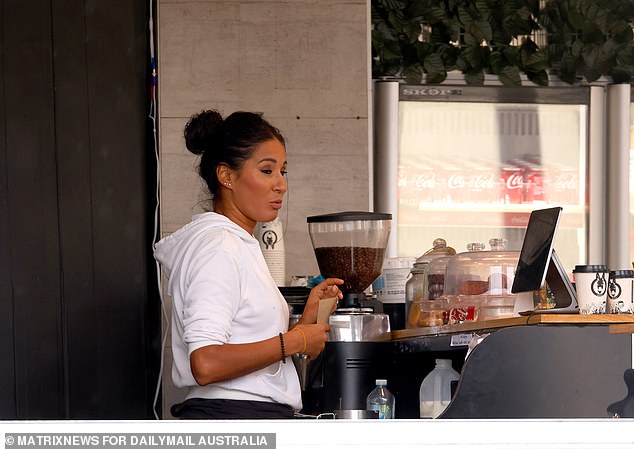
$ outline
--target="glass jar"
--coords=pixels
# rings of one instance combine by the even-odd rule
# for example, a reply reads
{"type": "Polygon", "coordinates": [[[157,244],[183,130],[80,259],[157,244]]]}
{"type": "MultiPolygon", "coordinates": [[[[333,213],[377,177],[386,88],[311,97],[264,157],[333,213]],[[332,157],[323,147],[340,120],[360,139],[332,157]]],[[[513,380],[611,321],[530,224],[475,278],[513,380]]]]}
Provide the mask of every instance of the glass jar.
{"type": "Polygon", "coordinates": [[[423,255],[416,259],[405,286],[406,292],[406,328],[413,328],[419,327],[421,310],[420,305],[425,301],[429,299],[429,292],[426,279],[426,274],[428,266],[439,259],[446,258],[456,253],[454,249],[448,246],[445,240],[441,238],[436,238],[433,243],[433,248],[425,252],[423,255]],[[412,311],[413,315],[409,318],[412,311]]]}
{"type": "Polygon", "coordinates": [[[444,291],[444,298],[448,304],[449,315],[448,319],[449,325],[466,321],[478,321],[501,318],[507,318],[515,315],[515,307],[518,300],[522,301],[521,307],[525,310],[532,306],[532,293],[528,299],[512,293],[511,290],[519,257],[519,251],[507,251],[505,239],[491,239],[488,243],[492,246],[490,251],[483,250],[482,244],[467,246],[470,251],[458,254],[449,261],[446,268],[444,291]],[[528,305],[523,304],[526,300],[530,301],[528,305]]]}

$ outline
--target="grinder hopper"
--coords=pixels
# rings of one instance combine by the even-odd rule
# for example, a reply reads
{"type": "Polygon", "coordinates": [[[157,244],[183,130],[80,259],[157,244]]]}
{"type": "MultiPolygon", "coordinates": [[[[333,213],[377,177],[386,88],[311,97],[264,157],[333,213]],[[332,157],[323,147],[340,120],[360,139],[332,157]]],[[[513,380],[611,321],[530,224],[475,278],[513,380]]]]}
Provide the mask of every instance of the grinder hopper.
{"type": "Polygon", "coordinates": [[[307,217],[309,233],[321,274],[325,277],[335,277],[343,279],[345,283],[340,288],[345,296],[339,303],[339,308],[359,308],[365,296],[363,292],[381,273],[385,251],[391,227],[391,214],[364,212],[343,212],[307,217]]]}

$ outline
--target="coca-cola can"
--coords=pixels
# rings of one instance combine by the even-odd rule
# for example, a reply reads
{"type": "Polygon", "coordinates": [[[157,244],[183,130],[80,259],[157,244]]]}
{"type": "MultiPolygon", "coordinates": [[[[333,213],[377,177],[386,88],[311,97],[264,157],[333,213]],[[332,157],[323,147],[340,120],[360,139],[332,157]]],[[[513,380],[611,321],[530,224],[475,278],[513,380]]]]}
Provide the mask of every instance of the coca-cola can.
{"type": "Polygon", "coordinates": [[[465,174],[465,170],[458,164],[453,163],[445,165],[444,169],[445,179],[445,200],[449,203],[460,203],[465,201],[467,184],[465,174]]]}
{"type": "Polygon", "coordinates": [[[579,204],[579,178],[578,171],[570,167],[563,167],[563,166],[553,170],[553,178],[550,183],[550,190],[552,191],[553,201],[562,204],[579,204]]]}
{"type": "Polygon", "coordinates": [[[524,181],[523,180],[523,168],[510,164],[505,164],[500,167],[499,188],[500,202],[507,204],[520,204],[523,200],[524,181]]]}
{"type": "Polygon", "coordinates": [[[544,171],[540,165],[534,164],[528,162],[524,164],[524,185],[523,202],[529,204],[538,203],[542,203],[546,201],[546,195],[544,171]]]}
{"type": "Polygon", "coordinates": [[[437,180],[436,171],[432,165],[419,165],[416,170],[413,180],[413,189],[418,199],[418,204],[420,207],[420,203],[432,203],[436,198],[438,181],[437,180]]]}
{"type": "Polygon", "coordinates": [[[497,201],[498,196],[497,175],[494,167],[481,164],[476,164],[472,166],[468,179],[466,192],[467,194],[466,201],[476,203],[493,203],[497,201]]]}

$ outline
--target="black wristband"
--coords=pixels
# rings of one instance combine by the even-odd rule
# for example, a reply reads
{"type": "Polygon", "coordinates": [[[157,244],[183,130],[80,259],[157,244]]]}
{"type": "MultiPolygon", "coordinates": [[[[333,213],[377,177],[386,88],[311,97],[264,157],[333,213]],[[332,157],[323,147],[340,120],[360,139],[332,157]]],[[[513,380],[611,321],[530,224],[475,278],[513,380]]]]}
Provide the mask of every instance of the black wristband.
{"type": "Polygon", "coordinates": [[[282,360],[282,361],[285,365],[286,361],[286,356],[284,343],[283,336],[283,335],[280,331],[279,336],[281,346],[282,360]]]}

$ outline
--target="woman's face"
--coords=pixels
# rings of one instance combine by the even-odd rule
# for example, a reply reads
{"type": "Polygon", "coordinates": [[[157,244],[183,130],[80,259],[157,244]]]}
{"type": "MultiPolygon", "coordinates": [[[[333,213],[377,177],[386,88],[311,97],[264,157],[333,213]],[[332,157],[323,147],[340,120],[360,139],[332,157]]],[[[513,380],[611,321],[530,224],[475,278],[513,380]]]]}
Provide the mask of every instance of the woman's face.
{"type": "Polygon", "coordinates": [[[273,138],[257,146],[249,159],[245,161],[239,171],[232,171],[229,192],[224,197],[222,213],[249,232],[252,232],[257,222],[266,222],[274,220],[282,206],[283,197],[287,189],[286,176],[286,154],[285,147],[278,140],[273,138]]]}

